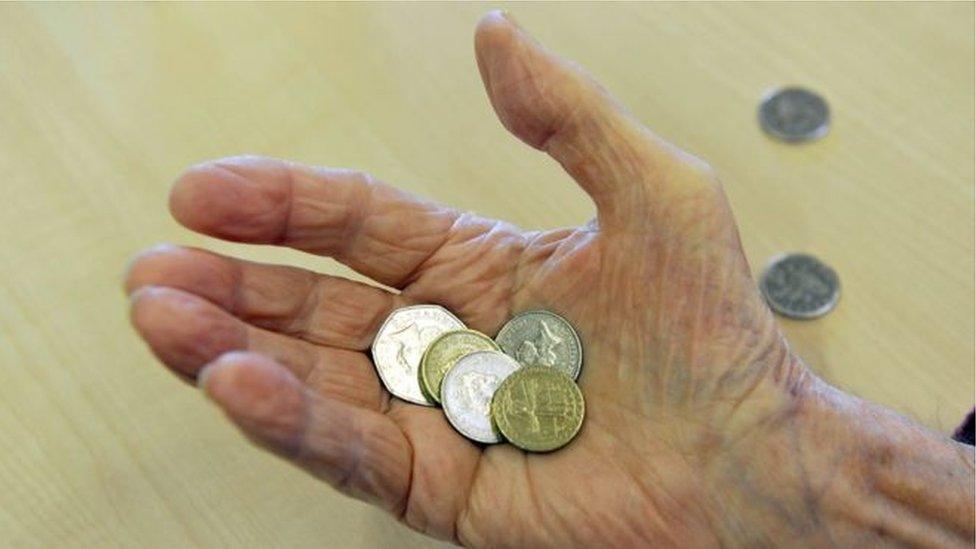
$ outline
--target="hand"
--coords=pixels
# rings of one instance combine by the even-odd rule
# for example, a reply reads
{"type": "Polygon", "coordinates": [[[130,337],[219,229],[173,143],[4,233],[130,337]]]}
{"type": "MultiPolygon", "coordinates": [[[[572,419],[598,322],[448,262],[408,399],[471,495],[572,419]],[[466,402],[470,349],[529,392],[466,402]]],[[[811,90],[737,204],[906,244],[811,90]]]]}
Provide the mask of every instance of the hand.
{"type": "MultiPolygon", "coordinates": [[[[412,197],[359,172],[311,167],[256,157],[230,158],[192,167],[173,187],[170,207],[175,218],[194,231],[234,241],[287,246],[334,258],[397,292],[289,267],[246,262],[195,249],[160,246],[137,257],[127,276],[134,325],[160,359],[179,374],[199,378],[200,386],[250,438],[349,494],[383,507],[411,527],[435,537],[478,546],[630,546],[660,544],[744,543],[744,535],[768,542],[799,540],[791,526],[812,524],[810,503],[785,485],[777,495],[753,462],[772,467],[791,447],[783,442],[783,428],[798,418],[800,397],[818,383],[791,353],[752,281],[727,201],[709,166],[652,135],[581,70],[543,49],[505,16],[494,12],[479,22],[476,37],[477,60],[490,100],[503,124],[520,140],[552,156],[595,201],[598,218],[582,227],[532,232],[412,197]],[[439,410],[404,403],[385,393],[366,351],[382,320],[395,308],[413,303],[438,303],[452,310],[470,327],[492,335],[516,312],[539,307],[556,311],[576,325],[586,349],[580,384],[586,398],[587,414],[581,434],[567,447],[550,455],[526,454],[508,444],[479,448],[454,432],[439,410]],[[778,514],[758,507],[765,500],[778,514]]],[[[812,527],[803,535],[820,540],[812,527]]]]}

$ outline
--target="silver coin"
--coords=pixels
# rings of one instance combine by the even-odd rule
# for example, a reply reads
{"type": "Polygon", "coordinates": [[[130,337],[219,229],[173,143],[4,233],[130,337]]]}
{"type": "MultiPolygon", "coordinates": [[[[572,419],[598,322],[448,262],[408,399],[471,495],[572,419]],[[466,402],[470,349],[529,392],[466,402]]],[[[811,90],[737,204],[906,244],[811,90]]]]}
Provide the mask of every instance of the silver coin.
{"type": "Polygon", "coordinates": [[[582,364],[582,349],[579,337],[573,327],[562,317],[553,313],[539,310],[522,313],[513,318],[503,326],[496,337],[496,341],[503,351],[523,365],[530,366],[550,366],[562,371],[574,379],[578,377],[582,364]]]}
{"type": "Polygon", "coordinates": [[[510,375],[519,369],[521,365],[505,354],[495,351],[478,351],[467,355],[458,360],[445,376],[441,386],[441,401],[446,416],[451,425],[460,433],[471,440],[487,444],[502,442],[502,438],[492,421],[490,405],[495,392],[501,383],[510,375]]]}
{"type": "Polygon", "coordinates": [[[392,312],[380,328],[372,345],[372,357],[379,375],[387,390],[393,395],[406,401],[429,406],[433,405],[424,395],[421,389],[419,379],[419,365],[424,352],[431,342],[443,333],[453,330],[464,329],[465,325],[451,313],[442,307],[435,305],[417,305],[398,309],[392,312]]]}
{"type": "Polygon", "coordinates": [[[807,254],[791,253],[774,257],[762,275],[760,281],[760,288],[771,308],[776,312],[785,316],[797,319],[811,319],[825,315],[836,306],[840,295],[840,281],[835,271],[815,257],[807,254]]]}
{"type": "Polygon", "coordinates": [[[769,135],[777,139],[788,142],[799,142],[815,140],[823,137],[828,133],[830,118],[829,106],[823,98],[814,92],[801,88],[792,87],[775,90],[767,94],[761,102],[759,109],[759,119],[762,129],[769,135]]]}

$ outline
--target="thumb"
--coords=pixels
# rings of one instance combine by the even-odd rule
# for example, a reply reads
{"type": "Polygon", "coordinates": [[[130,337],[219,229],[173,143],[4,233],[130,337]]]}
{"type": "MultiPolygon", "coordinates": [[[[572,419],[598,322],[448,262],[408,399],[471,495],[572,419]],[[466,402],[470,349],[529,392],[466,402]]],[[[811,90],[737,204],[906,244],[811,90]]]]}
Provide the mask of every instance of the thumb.
{"type": "Polygon", "coordinates": [[[576,65],[549,52],[526,33],[508,14],[497,11],[485,15],[478,24],[475,39],[477,61],[491,104],[505,127],[523,142],[547,153],[563,167],[593,199],[597,206],[602,226],[646,219],[648,205],[665,202],[669,193],[686,193],[688,185],[707,183],[711,178],[704,163],[659,138],[638,122],[602,87],[576,65]]]}

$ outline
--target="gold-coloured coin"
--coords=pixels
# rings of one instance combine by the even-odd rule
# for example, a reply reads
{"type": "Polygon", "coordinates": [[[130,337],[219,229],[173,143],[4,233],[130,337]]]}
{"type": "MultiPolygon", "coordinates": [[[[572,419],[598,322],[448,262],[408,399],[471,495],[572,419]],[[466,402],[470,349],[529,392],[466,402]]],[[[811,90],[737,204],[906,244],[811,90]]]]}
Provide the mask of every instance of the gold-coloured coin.
{"type": "Polygon", "coordinates": [[[570,376],[553,368],[541,366],[530,366],[522,368],[511,375],[499,386],[492,400],[491,409],[492,418],[501,434],[514,445],[525,450],[535,452],[546,452],[558,449],[570,442],[580,430],[585,413],[585,405],[582,393],[570,376]]]}
{"type": "Polygon", "coordinates": [[[500,351],[499,347],[490,337],[473,330],[454,330],[442,334],[429,345],[422,357],[419,370],[420,384],[424,394],[434,402],[441,403],[441,385],[445,376],[458,360],[464,356],[477,351],[500,351]]]}

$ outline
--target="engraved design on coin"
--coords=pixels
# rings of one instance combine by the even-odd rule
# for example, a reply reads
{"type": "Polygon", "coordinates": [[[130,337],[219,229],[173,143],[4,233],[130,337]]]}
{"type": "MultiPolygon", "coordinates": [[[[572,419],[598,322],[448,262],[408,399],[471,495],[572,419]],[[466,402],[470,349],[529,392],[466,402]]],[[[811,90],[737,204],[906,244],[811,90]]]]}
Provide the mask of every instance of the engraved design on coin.
{"type": "Polygon", "coordinates": [[[434,340],[423,354],[420,365],[420,380],[421,388],[430,401],[441,403],[440,392],[443,379],[446,374],[460,358],[475,351],[500,350],[496,343],[488,336],[472,330],[457,330],[443,333],[434,340]]]}
{"type": "Polygon", "coordinates": [[[444,332],[465,328],[464,324],[444,308],[436,305],[417,305],[394,310],[380,328],[372,346],[372,357],[380,378],[388,391],[395,396],[407,401],[428,406],[433,404],[424,396],[420,386],[419,375],[420,361],[424,352],[431,342],[444,332]]]}
{"type": "Polygon", "coordinates": [[[807,254],[794,253],[776,256],[762,274],[760,281],[760,289],[772,309],[779,314],[796,319],[811,319],[825,315],[836,306],[840,295],[840,281],[835,271],[815,257],[807,254]]]}
{"type": "Polygon", "coordinates": [[[497,351],[478,351],[460,358],[443,379],[441,397],[445,414],[449,422],[459,433],[472,440],[486,444],[497,443],[502,440],[493,424],[490,407],[493,396],[499,385],[509,376],[521,368],[518,363],[506,355],[497,351]]]}
{"type": "Polygon", "coordinates": [[[411,357],[422,351],[421,341],[430,341],[437,337],[438,327],[427,326],[423,328],[418,328],[417,324],[412,323],[398,331],[390,334],[390,339],[395,342],[397,349],[396,359],[397,363],[402,369],[405,374],[411,373],[413,367],[411,361],[411,357]]]}
{"type": "Polygon", "coordinates": [[[547,311],[529,311],[518,315],[503,326],[496,337],[496,341],[504,352],[526,366],[547,366],[555,368],[576,379],[579,375],[582,364],[582,349],[579,337],[573,327],[562,317],[547,311]]]}
{"type": "Polygon", "coordinates": [[[511,443],[527,451],[544,452],[555,450],[569,443],[580,430],[585,412],[585,405],[581,391],[570,377],[556,369],[540,367],[524,367],[510,376],[501,385],[496,392],[492,402],[492,416],[501,434],[511,443]]]}
{"type": "Polygon", "coordinates": [[[556,351],[557,347],[563,344],[563,339],[556,335],[553,328],[552,329],[545,319],[539,321],[539,332],[536,339],[524,341],[518,348],[516,352],[516,359],[525,364],[539,364],[554,365],[559,360],[556,351]]]}
{"type": "Polygon", "coordinates": [[[792,87],[774,90],[765,96],[759,106],[759,119],[762,129],[769,135],[779,140],[794,143],[815,140],[823,137],[829,132],[830,113],[828,104],[822,97],[809,90],[792,87]]]}

